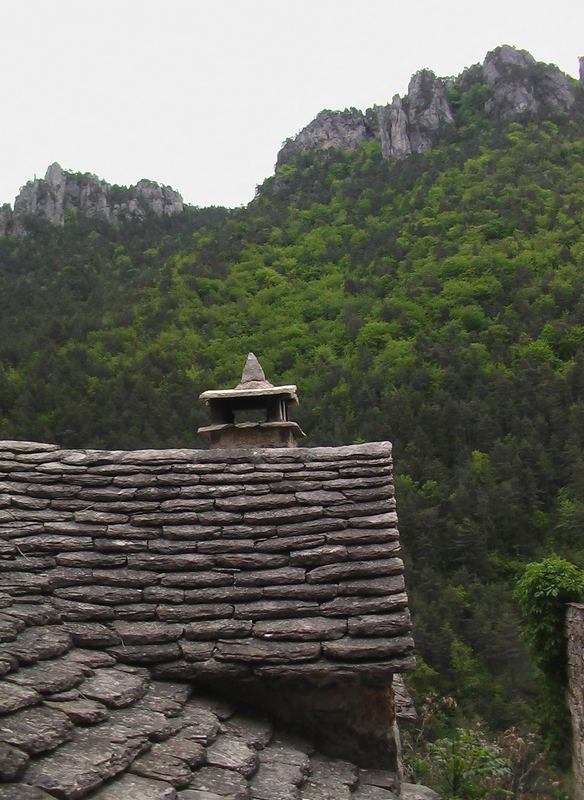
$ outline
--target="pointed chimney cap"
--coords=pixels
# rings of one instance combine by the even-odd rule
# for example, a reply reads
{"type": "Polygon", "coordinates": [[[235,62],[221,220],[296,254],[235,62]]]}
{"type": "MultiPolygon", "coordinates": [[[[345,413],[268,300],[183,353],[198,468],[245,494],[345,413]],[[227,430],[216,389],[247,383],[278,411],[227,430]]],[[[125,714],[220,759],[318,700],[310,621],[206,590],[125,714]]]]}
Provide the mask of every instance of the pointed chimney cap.
{"type": "Polygon", "coordinates": [[[273,388],[273,384],[266,380],[264,371],[260,363],[254,353],[250,352],[247,357],[242,374],[240,383],[235,387],[237,390],[256,389],[262,389],[273,388]]]}

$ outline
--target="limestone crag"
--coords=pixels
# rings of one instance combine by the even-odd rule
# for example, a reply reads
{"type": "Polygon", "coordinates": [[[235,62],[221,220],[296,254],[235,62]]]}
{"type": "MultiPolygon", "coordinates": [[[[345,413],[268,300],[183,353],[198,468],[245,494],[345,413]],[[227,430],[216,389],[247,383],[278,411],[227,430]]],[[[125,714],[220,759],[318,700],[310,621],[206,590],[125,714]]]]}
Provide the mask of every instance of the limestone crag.
{"type": "Polygon", "coordinates": [[[568,111],[576,100],[576,82],[553,65],[539,63],[527,52],[507,46],[503,46],[488,54],[481,69],[485,83],[492,88],[492,95],[485,104],[485,110],[490,113],[496,113],[500,118],[511,120],[523,115],[536,115],[547,108],[568,111]]]}
{"type": "Polygon", "coordinates": [[[64,226],[67,210],[92,218],[98,218],[118,223],[127,218],[145,218],[149,213],[161,217],[180,213],[183,209],[182,197],[172,189],[147,180],[142,180],[130,188],[113,187],[91,174],[70,173],[54,162],[48,169],[44,178],[28,182],[21,190],[15,201],[13,212],[8,205],[0,208],[0,236],[8,234],[21,235],[26,233],[28,223],[31,218],[40,219],[54,226],[64,226]]]}
{"type": "MultiPolygon", "coordinates": [[[[488,53],[482,65],[470,68],[456,78],[437,78],[431,70],[423,69],[411,76],[407,94],[401,99],[397,94],[387,106],[375,106],[364,113],[354,108],[343,111],[323,111],[293,139],[287,139],[278,155],[276,171],[292,157],[305,150],[326,151],[330,149],[353,150],[363,142],[379,140],[384,159],[400,160],[414,153],[421,153],[430,149],[444,131],[456,125],[454,108],[448,98],[451,91],[460,97],[479,84],[485,87],[483,110],[487,116],[506,121],[529,117],[538,117],[548,113],[570,111],[581,92],[578,82],[555,66],[537,62],[528,52],[504,45],[488,53]]],[[[580,82],[584,83],[582,62],[580,66],[580,82]]]]}

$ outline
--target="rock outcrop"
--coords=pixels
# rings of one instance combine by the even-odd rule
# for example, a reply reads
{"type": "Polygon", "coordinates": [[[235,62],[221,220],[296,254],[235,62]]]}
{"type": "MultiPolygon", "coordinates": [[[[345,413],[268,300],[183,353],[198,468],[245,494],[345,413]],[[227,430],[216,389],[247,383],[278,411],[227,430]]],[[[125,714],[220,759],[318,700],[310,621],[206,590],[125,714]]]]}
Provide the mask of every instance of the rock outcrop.
{"type": "MultiPolygon", "coordinates": [[[[391,104],[374,107],[363,113],[356,109],[341,111],[324,111],[295,137],[287,140],[278,154],[276,171],[292,157],[306,150],[326,151],[330,149],[353,150],[363,142],[379,140],[382,156],[388,160],[400,160],[414,153],[422,153],[430,149],[444,131],[456,125],[455,112],[448,97],[452,90],[459,98],[479,84],[485,87],[484,115],[505,121],[540,116],[548,113],[571,111],[580,90],[577,81],[554,66],[538,62],[527,52],[505,45],[488,53],[482,65],[466,70],[456,78],[438,78],[431,70],[423,69],[412,76],[405,97],[394,96],[391,104]]],[[[584,84],[584,62],[580,59],[580,81],[584,84]]]]}
{"type": "Polygon", "coordinates": [[[183,202],[180,194],[169,187],[161,186],[153,181],[141,180],[134,186],[126,189],[112,186],[90,174],[82,174],[65,171],[59,164],[53,163],[48,169],[44,179],[29,181],[21,190],[15,201],[13,211],[6,205],[0,208],[0,236],[8,234],[25,235],[30,219],[40,219],[54,226],[64,226],[66,213],[70,211],[91,218],[103,219],[117,223],[128,218],[145,218],[149,213],[161,217],[180,213],[183,209],[183,202]]]}

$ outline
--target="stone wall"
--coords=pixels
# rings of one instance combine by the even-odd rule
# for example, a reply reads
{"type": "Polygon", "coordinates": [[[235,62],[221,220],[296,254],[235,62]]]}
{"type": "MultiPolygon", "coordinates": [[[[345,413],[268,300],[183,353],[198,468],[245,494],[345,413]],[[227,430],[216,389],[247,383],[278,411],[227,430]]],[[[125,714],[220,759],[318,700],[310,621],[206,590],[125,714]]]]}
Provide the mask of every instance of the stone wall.
{"type": "Polygon", "coordinates": [[[568,670],[569,688],[568,699],[572,722],[572,750],[575,796],[576,800],[583,800],[584,796],[584,605],[573,603],[568,605],[566,630],[568,653],[568,670]]]}

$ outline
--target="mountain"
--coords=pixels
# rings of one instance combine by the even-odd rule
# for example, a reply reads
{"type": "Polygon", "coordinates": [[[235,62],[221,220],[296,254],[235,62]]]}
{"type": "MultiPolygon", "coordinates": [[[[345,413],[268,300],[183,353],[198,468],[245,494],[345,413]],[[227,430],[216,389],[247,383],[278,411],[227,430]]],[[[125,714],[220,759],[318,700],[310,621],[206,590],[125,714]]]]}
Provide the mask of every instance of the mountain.
{"type": "Polygon", "coordinates": [[[27,182],[15,200],[14,209],[7,205],[0,207],[0,235],[24,235],[31,219],[42,221],[55,226],[64,226],[66,213],[80,214],[89,218],[103,219],[115,223],[130,218],[144,219],[147,215],[166,216],[183,212],[183,202],[179,193],[168,187],[163,187],[152,181],[142,179],[134,186],[127,188],[112,186],[90,174],[76,174],[63,170],[59,164],[53,163],[47,170],[45,178],[27,182]]]}
{"type": "Polygon", "coordinates": [[[206,389],[236,385],[248,351],[257,353],[272,383],[297,383],[301,402],[296,419],[308,435],[307,444],[331,444],[388,439],[394,443],[397,491],[415,637],[421,661],[412,686],[422,700],[431,689],[455,700],[435,723],[438,728],[481,718],[493,729],[533,726],[538,714],[538,683],[520,635],[521,619],[512,590],[527,561],[555,552],[583,564],[584,480],[584,89],[581,84],[517,51],[502,47],[454,80],[420,77],[411,86],[430,87],[421,106],[412,90],[401,101],[410,155],[388,158],[379,136],[349,137],[343,130],[363,131],[360,112],[325,113],[307,128],[334,131],[294,142],[246,209],[183,209],[181,213],[129,215],[114,225],[103,215],[65,212],[63,226],[31,214],[26,223],[27,235],[0,237],[0,438],[54,441],[65,447],[129,448],[202,445],[194,431],[207,420],[197,396],[206,389]],[[442,121],[434,130],[419,121],[430,107],[442,121]],[[336,146],[323,147],[343,119],[336,146]],[[425,131],[431,147],[418,147],[425,131]]]}
{"type": "MultiPolygon", "coordinates": [[[[364,113],[355,109],[340,111],[324,111],[295,137],[287,140],[278,155],[277,168],[282,166],[292,156],[306,150],[322,151],[331,148],[353,150],[363,142],[379,140],[383,158],[397,160],[429,150],[441,135],[451,127],[456,127],[456,111],[459,104],[472,102],[488,117],[507,121],[545,116],[555,112],[570,111],[581,92],[578,82],[563,73],[555,66],[536,62],[528,52],[504,45],[488,53],[482,65],[471,67],[455,78],[437,78],[430,69],[422,69],[411,77],[406,97],[395,95],[390,105],[373,107],[364,113]]],[[[581,84],[584,80],[584,72],[581,71],[581,84]]]]}

